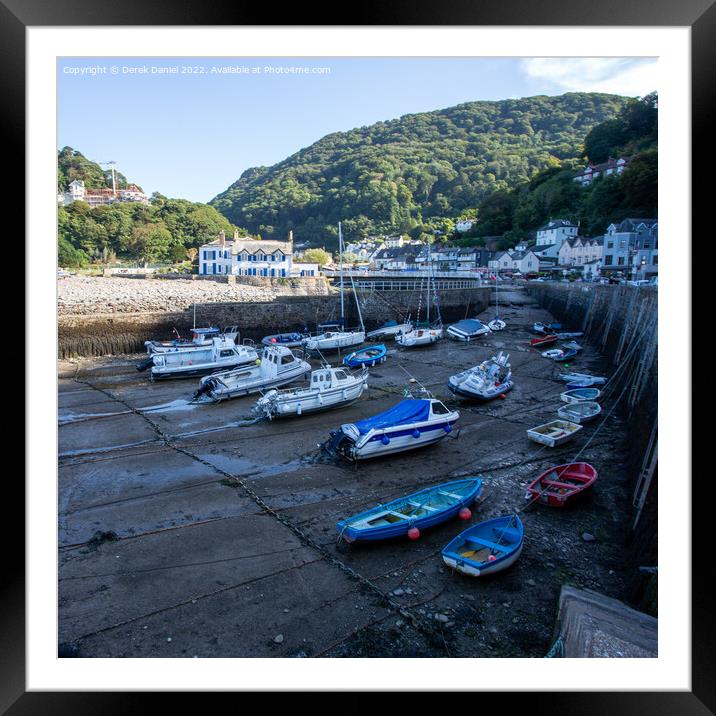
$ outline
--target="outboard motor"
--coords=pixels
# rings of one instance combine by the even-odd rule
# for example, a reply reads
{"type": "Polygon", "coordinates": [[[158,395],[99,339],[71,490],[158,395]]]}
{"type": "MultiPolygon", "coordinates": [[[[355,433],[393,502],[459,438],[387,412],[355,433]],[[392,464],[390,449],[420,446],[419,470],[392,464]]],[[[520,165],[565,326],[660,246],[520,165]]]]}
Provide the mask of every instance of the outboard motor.
{"type": "Polygon", "coordinates": [[[153,356],[150,356],[145,359],[139,362],[136,367],[137,371],[142,372],[148,369],[153,363],[153,356]]]}
{"type": "Polygon", "coordinates": [[[204,395],[210,395],[216,384],[213,379],[208,379],[206,382],[202,383],[193,396],[192,401],[195,401],[204,395]]]}

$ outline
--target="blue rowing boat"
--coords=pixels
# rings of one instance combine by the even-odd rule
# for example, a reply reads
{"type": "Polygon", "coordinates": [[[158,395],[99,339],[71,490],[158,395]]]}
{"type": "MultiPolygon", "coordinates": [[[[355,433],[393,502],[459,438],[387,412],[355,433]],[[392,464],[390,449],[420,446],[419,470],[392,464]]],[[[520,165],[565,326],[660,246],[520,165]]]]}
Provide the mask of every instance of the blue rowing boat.
{"type": "Polygon", "coordinates": [[[358,367],[365,366],[372,367],[385,361],[387,356],[387,350],[385,344],[375,344],[357,350],[350,353],[343,358],[344,365],[351,367],[358,367]]]}
{"type": "MultiPolygon", "coordinates": [[[[408,531],[429,528],[450,519],[472,503],[481,494],[483,484],[479,476],[440,484],[411,494],[352,516],[337,523],[340,538],[347,542],[380,540],[408,535],[408,531]]],[[[419,536],[412,532],[411,538],[419,536]]]]}
{"type": "Polygon", "coordinates": [[[468,576],[482,576],[504,570],[513,564],[521,554],[524,540],[524,527],[516,514],[482,522],[468,528],[451,541],[442,551],[443,562],[450,567],[468,576]]]}

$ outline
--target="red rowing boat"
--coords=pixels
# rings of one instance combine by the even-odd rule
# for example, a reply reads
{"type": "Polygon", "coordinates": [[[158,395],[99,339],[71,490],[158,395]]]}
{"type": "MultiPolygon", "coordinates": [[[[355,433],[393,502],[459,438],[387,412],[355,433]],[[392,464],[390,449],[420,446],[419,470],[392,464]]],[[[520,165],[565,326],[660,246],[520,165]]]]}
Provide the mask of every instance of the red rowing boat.
{"type": "Polygon", "coordinates": [[[550,468],[539,475],[529,486],[525,495],[525,499],[535,500],[553,507],[564,507],[566,503],[582,493],[594,484],[598,475],[597,470],[589,464],[581,462],[576,462],[550,468]]]}
{"type": "Polygon", "coordinates": [[[531,347],[538,347],[551,344],[558,340],[558,336],[555,334],[550,334],[548,335],[532,339],[529,342],[531,347]]]}

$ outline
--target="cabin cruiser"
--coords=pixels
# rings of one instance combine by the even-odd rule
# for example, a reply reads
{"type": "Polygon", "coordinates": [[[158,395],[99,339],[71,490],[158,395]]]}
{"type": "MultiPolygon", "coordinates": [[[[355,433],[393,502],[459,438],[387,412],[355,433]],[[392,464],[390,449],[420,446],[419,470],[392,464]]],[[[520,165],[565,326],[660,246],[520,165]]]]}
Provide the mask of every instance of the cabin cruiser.
{"type": "Polygon", "coordinates": [[[396,335],[395,342],[399,345],[406,348],[432,344],[443,338],[443,330],[442,326],[415,326],[410,331],[396,335]]]}
{"type": "Polygon", "coordinates": [[[497,397],[512,389],[514,385],[508,356],[501,351],[498,355],[458,374],[451,376],[448,381],[448,387],[454,394],[469,398],[486,401],[497,397]]]}
{"type": "Polygon", "coordinates": [[[310,364],[297,356],[288,348],[283,346],[268,346],[263,349],[259,365],[249,365],[231,370],[211,374],[203,377],[199,388],[194,396],[194,401],[204,395],[215,401],[225,400],[285,385],[305,375],[312,370],[310,364]]]}
{"type": "Polygon", "coordinates": [[[309,387],[295,388],[269,391],[254,404],[252,411],[255,415],[269,418],[269,419],[302,415],[308,413],[346,406],[358,399],[367,388],[368,370],[365,366],[359,372],[349,372],[346,368],[326,366],[311,372],[309,387]]]}
{"type": "Polygon", "coordinates": [[[330,432],[330,437],[324,446],[327,451],[353,461],[401,452],[433,444],[447,436],[460,416],[458,412],[449,410],[440,400],[411,398],[401,401],[391,409],[369,418],[353,423],[347,423],[330,432]]]}
{"type": "Polygon", "coordinates": [[[447,332],[450,337],[463,342],[469,342],[474,339],[483,335],[490,333],[490,328],[476,319],[466,319],[451,325],[447,328],[447,332]]]}
{"type": "Polygon", "coordinates": [[[179,349],[175,351],[160,353],[152,355],[151,379],[154,380],[191,377],[233,368],[257,361],[258,355],[254,347],[248,342],[243,345],[237,345],[234,340],[223,337],[213,337],[211,345],[195,348],[179,349]]]}
{"type": "Polygon", "coordinates": [[[401,333],[408,333],[414,328],[411,322],[399,323],[396,321],[392,320],[384,323],[374,330],[366,334],[367,339],[383,338],[381,339],[396,338],[401,333]]]}
{"type": "Polygon", "coordinates": [[[193,328],[191,332],[191,339],[182,339],[176,331],[177,338],[170,341],[145,341],[144,345],[149,356],[158,353],[196,348],[200,348],[211,345],[213,338],[218,337],[222,335],[228,339],[236,340],[239,335],[239,331],[237,326],[230,326],[221,331],[219,327],[193,328]]]}

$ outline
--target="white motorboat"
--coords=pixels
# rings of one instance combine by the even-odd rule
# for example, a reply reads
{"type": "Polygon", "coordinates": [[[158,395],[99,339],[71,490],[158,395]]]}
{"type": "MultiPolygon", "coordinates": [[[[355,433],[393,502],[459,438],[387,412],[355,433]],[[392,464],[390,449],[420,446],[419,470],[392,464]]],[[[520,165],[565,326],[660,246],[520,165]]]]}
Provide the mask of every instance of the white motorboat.
{"type": "Polygon", "coordinates": [[[486,401],[502,395],[514,387],[509,356],[501,352],[497,355],[475,366],[450,377],[448,381],[448,387],[454,394],[468,398],[486,401]]]}
{"type": "Polygon", "coordinates": [[[479,337],[490,333],[490,328],[476,319],[465,319],[449,326],[446,333],[452,338],[464,342],[469,342],[479,337]]]}
{"type": "Polygon", "coordinates": [[[329,452],[340,455],[350,460],[361,460],[414,449],[436,443],[452,432],[453,426],[460,416],[457,411],[451,411],[438,399],[405,399],[387,411],[355,423],[347,423],[330,433],[330,438],[324,446],[329,452]]]}
{"type": "Polygon", "coordinates": [[[249,341],[243,345],[237,345],[234,340],[223,337],[213,337],[211,345],[156,354],[152,356],[151,378],[154,380],[192,377],[234,368],[258,361],[258,355],[253,345],[249,341]]]}
{"type": "Polygon", "coordinates": [[[405,333],[398,334],[395,338],[395,343],[405,348],[432,344],[443,338],[443,331],[442,327],[416,327],[405,333]]]}
{"type": "Polygon", "coordinates": [[[495,316],[487,325],[491,332],[498,332],[504,330],[506,327],[506,322],[499,317],[498,285],[497,280],[497,276],[495,273],[495,316]]]}
{"type": "Polygon", "coordinates": [[[311,371],[311,364],[296,356],[289,348],[282,346],[268,346],[263,349],[261,356],[260,363],[209,375],[202,378],[194,400],[204,395],[215,401],[225,400],[254,393],[288,384],[311,371]]]}
{"type": "Polygon", "coordinates": [[[222,331],[219,327],[195,328],[192,329],[190,339],[182,339],[176,331],[177,338],[170,341],[145,341],[144,345],[149,355],[166,352],[181,350],[200,348],[211,345],[213,338],[223,336],[228,339],[236,341],[239,334],[239,330],[237,326],[229,326],[222,331]]]}
{"type": "Polygon", "coordinates": [[[309,386],[305,387],[277,390],[271,390],[257,400],[252,409],[255,415],[271,418],[291,417],[348,405],[358,399],[368,386],[368,369],[363,367],[361,371],[353,373],[344,368],[326,366],[311,373],[309,386]]]}
{"type": "Polygon", "coordinates": [[[561,444],[574,437],[577,432],[582,429],[582,425],[566,420],[554,420],[547,423],[527,430],[527,435],[529,439],[539,443],[550,447],[554,447],[561,444]]]}
{"type": "Polygon", "coordinates": [[[414,328],[411,322],[399,323],[396,321],[387,321],[376,329],[366,334],[366,339],[379,339],[396,338],[401,333],[405,333],[409,332],[414,328]]]}

